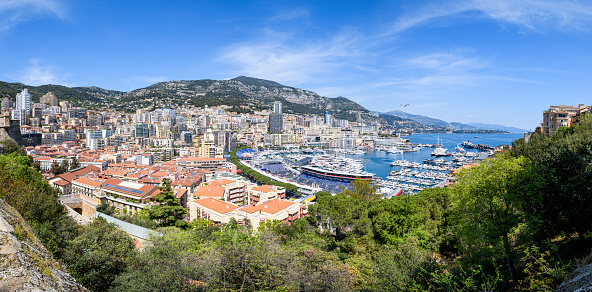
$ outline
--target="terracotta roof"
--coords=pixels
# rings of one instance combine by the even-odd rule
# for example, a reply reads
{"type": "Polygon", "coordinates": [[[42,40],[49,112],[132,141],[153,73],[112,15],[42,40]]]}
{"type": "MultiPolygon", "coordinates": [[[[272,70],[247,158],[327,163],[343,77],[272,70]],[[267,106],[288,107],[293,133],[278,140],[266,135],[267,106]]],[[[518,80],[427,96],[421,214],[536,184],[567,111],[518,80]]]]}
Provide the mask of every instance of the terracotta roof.
{"type": "Polygon", "coordinates": [[[252,188],[252,190],[256,191],[265,192],[265,193],[270,192],[277,192],[277,186],[267,185],[263,185],[261,186],[260,186],[252,188]]]}
{"type": "Polygon", "coordinates": [[[61,179],[58,180],[53,182],[53,184],[64,186],[64,185],[68,185],[70,183],[67,181],[65,181],[61,179]]]}
{"type": "Polygon", "coordinates": [[[197,180],[199,179],[179,179],[177,180],[170,185],[174,186],[191,186],[199,181],[197,180]]]}
{"type": "Polygon", "coordinates": [[[224,179],[219,179],[221,180],[217,180],[209,182],[208,181],[208,186],[220,186],[233,183],[235,182],[234,180],[224,179]]]}
{"type": "Polygon", "coordinates": [[[278,199],[273,199],[255,206],[251,206],[243,207],[239,210],[250,213],[254,213],[258,211],[265,212],[265,213],[274,214],[291,206],[297,203],[289,201],[278,199]]]}
{"type": "Polygon", "coordinates": [[[216,212],[222,214],[230,212],[238,208],[239,207],[235,205],[227,202],[212,198],[202,198],[204,199],[194,200],[194,204],[195,203],[216,212]]]}
{"type": "Polygon", "coordinates": [[[79,178],[74,180],[73,182],[74,182],[86,185],[93,187],[99,187],[103,181],[102,179],[95,180],[87,178],[88,177],[81,177],[79,178]]]}
{"type": "Polygon", "coordinates": [[[192,157],[191,157],[187,157],[189,158],[182,158],[178,159],[179,162],[192,161],[224,161],[224,158],[217,157],[211,158],[192,157]]]}
{"type": "Polygon", "coordinates": [[[202,186],[197,188],[193,194],[194,197],[213,197],[222,198],[224,195],[225,189],[224,187],[216,186],[202,186]]]}

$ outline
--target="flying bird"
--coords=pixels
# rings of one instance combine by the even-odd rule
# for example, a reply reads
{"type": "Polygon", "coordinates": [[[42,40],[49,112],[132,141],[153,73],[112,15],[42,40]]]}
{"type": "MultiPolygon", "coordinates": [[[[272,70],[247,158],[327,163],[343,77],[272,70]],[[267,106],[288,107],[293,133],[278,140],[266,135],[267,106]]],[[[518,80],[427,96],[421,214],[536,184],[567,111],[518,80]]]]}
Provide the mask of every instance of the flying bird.
{"type": "Polygon", "coordinates": [[[410,106],[409,105],[409,104],[399,104],[404,107],[410,106]]]}

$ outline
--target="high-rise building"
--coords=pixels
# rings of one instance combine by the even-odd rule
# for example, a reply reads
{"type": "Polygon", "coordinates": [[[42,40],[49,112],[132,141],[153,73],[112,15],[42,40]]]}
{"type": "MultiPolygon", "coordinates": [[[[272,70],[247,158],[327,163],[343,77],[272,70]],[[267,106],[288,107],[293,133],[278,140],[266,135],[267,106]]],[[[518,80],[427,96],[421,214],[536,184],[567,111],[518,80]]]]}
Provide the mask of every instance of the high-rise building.
{"type": "Polygon", "coordinates": [[[16,109],[11,111],[11,119],[14,120],[19,120],[19,125],[22,126],[27,124],[28,117],[28,113],[26,110],[22,109],[16,109]]]}
{"type": "Polygon", "coordinates": [[[51,106],[58,106],[59,103],[57,97],[51,92],[46,93],[48,94],[43,95],[40,99],[40,103],[44,104],[48,104],[51,106]]]}
{"type": "Polygon", "coordinates": [[[22,92],[16,95],[16,106],[15,106],[17,110],[23,110],[27,113],[29,113],[31,109],[32,103],[32,98],[30,93],[29,93],[27,88],[26,88],[22,90],[22,92]]]}
{"type": "Polygon", "coordinates": [[[139,137],[148,138],[150,137],[149,133],[149,124],[137,124],[136,127],[136,135],[134,136],[139,137]]]}
{"type": "Polygon", "coordinates": [[[282,103],[279,101],[275,101],[273,105],[273,113],[280,113],[281,115],[282,111],[282,103]]]}
{"type": "Polygon", "coordinates": [[[283,123],[282,106],[281,102],[275,101],[273,107],[274,111],[269,116],[269,132],[273,133],[274,134],[278,134],[282,132],[283,128],[283,123]]]}
{"type": "Polygon", "coordinates": [[[324,114],[324,123],[330,125],[331,125],[331,115],[329,111],[327,109],[324,114]]]}

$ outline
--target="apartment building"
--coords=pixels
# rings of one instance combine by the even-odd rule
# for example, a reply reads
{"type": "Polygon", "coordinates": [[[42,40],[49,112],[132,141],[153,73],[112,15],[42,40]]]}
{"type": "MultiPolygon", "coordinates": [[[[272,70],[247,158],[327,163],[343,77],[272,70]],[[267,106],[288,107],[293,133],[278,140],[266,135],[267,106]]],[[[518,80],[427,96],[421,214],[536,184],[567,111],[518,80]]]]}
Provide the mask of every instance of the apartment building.
{"type": "MultiPolygon", "coordinates": [[[[576,116],[579,112],[579,107],[568,106],[566,105],[561,105],[557,106],[552,106],[547,110],[543,111],[543,119],[541,125],[541,129],[544,134],[552,134],[560,127],[568,127],[572,126],[572,118],[576,116]]],[[[579,106],[583,108],[583,103],[579,106]]]]}
{"type": "Polygon", "coordinates": [[[100,198],[107,201],[110,204],[114,206],[121,211],[126,210],[124,211],[134,213],[143,208],[150,199],[150,197],[158,188],[157,186],[137,183],[130,182],[112,178],[108,178],[101,185],[102,190],[100,198]]]}
{"type": "Polygon", "coordinates": [[[235,204],[213,198],[203,198],[189,202],[189,221],[200,218],[211,221],[215,224],[223,224],[228,223],[234,218],[240,225],[245,224],[248,218],[254,231],[262,224],[271,221],[277,220],[283,222],[292,222],[305,216],[303,205],[298,203],[280,199],[275,199],[268,201],[256,206],[248,206],[240,207],[235,204]]]}
{"type": "Polygon", "coordinates": [[[189,157],[187,158],[180,158],[177,160],[177,164],[182,167],[193,168],[212,170],[218,169],[219,168],[223,168],[225,164],[225,160],[220,157],[207,158],[195,157],[189,157]]]}
{"type": "Polygon", "coordinates": [[[254,206],[255,206],[263,202],[268,201],[274,199],[285,199],[286,193],[286,189],[283,187],[268,185],[262,185],[264,186],[259,186],[252,188],[248,191],[248,204],[254,206]]]}

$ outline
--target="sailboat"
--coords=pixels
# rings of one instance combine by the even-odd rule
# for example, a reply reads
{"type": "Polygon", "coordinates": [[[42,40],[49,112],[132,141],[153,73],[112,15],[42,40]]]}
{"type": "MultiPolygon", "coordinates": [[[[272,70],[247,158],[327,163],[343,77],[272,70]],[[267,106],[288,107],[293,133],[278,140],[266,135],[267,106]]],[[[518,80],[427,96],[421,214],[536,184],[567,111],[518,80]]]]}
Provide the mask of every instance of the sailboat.
{"type": "MultiPolygon", "coordinates": [[[[440,147],[439,147],[435,149],[434,150],[431,154],[433,156],[439,157],[440,156],[450,156],[451,154],[451,153],[447,151],[447,149],[440,147]]],[[[440,145],[439,135],[438,138],[437,145],[440,145]]]]}

